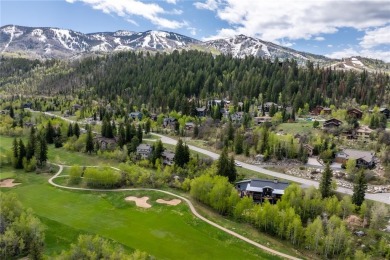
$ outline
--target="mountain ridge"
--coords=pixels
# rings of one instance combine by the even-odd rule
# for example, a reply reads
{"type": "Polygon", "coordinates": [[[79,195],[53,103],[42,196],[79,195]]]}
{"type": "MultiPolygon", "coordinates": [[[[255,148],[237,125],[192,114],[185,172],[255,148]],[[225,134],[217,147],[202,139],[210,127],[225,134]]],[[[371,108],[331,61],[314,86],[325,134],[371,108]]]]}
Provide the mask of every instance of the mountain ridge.
{"type": "MultiPolygon", "coordinates": [[[[14,25],[5,25],[0,28],[0,54],[15,57],[19,57],[43,59],[71,59],[75,57],[82,57],[90,54],[109,53],[119,51],[135,51],[140,50],[153,52],[158,51],[169,52],[175,50],[196,49],[211,52],[216,55],[221,54],[231,55],[238,58],[243,58],[250,55],[273,60],[277,58],[281,61],[287,59],[294,59],[301,65],[305,65],[308,61],[325,66],[332,66],[337,63],[336,69],[355,70],[372,69],[358,63],[347,63],[342,60],[332,59],[324,56],[296,50],[259,39],[250,36],[240,35],[208,41],[202,41],[177,33],[159,30],[148,30],[144,32],[137,32],[125,30],[118,30],[114,32],[100,32],[86,33],[78,32],[73,30],[54,27],[34,27],[14,25]]],[[[386,63],[384,67],[388,67],[386,63]]]]}

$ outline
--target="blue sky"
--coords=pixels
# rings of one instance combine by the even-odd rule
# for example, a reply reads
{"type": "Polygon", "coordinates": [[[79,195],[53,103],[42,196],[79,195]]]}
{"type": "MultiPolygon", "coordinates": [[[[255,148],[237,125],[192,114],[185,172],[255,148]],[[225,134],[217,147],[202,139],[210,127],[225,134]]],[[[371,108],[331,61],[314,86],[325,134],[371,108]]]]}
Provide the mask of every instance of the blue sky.
{"type": "Polygon", "coordinates": [[[390,1],[386,0],[373,1],[345,0],[297,0],[293,1],[287,0],[163,0],[156,1],[130,0],[65,0],[43,1],[26,0],[22,1],[15,0],[1,1],[0,26],[8,24],[55,27],[70,29],[86,33],[104,31],[129,30],[130,31],[163,30],[176,32],[202,40],[212,39],[242,34],[259,38],[299,50],[339,58],[355,55],[359,55],[381,59],[390,62],[390,1]]]}

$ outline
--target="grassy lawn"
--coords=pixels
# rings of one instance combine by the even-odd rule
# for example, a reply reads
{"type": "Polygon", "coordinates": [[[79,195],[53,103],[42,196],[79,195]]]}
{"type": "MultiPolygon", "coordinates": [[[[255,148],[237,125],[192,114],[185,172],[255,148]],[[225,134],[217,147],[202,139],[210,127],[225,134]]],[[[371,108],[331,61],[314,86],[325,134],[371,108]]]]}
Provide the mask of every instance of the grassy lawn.
{"type": "Polygon", "coordinates": [[[277,132],[281,132],[294,135],[299,133],[300,134],[306,134],[319,132],[319,130],[313,128],[313,122],[298,122],[294,123],[283,123],[277,126],[276,131],[277,132]]]}
{"type": "Polygon", "coordinates": [[[146,252],[158,258],[169,259],[277,259],[207,224],[193,216],[186,205],[182,203],[177,206],[171,207],[155,203],[155,199],[162,198],[171,199],[165,195],[155,192],[78,192],[63,190],[50,186],[47,182],[48,175],[20,173],[17,179],[23,184],[11,189],[3,189],[7,192],[11,191],[17,193],[19,198],[25,206],[31,207],[46,226],[46,254],[51,255],[58,253],[62,250],[68,248],[70,242],[74,242],[76,237],[81,233],[97,234],[121,243],[127,250],[131,251],[136,248],[146,252]],[[149,202],[153,205],[151,209],[139,209],[133,203],[124,201],[125,197],[130,195],[135,196],[150,196],[149,202]]]}

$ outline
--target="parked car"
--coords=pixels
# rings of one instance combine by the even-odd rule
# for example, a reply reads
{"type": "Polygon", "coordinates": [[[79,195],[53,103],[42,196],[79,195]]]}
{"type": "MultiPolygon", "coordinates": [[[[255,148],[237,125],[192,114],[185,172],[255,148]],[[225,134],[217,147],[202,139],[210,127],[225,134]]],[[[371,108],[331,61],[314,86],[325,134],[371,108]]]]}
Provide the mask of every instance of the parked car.
{"type": "Polygon", "coordinates": [[[235,166],[240,167],[242,167],[241,163],[237,162],[235,162],[235,166]]]}

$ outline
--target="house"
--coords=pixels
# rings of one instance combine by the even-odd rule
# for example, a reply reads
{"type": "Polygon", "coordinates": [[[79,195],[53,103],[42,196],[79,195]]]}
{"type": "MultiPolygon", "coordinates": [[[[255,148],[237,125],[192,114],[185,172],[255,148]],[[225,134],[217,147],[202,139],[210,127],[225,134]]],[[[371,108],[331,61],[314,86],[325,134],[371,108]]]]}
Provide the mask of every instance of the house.
{"type": "Polygon", "coordinates": [[[189,131],[193,130],[193,129],[195,126],[196,125],[192,122],[188,122],[186,123],[185,124],[185,129],[189,131]]]}
{"type": "Polygon", "coordinates": [[[312,156],[313,155],[314,147],[308,144],[304,144],[303,147],[306,152],[308,156],[312,156]]]}
{"type": "Polygon", "coordinates": [[[347,114],[352,117],[355,117],[357,119],[361,119],[363,115],[363,112],[361,110],[354,108],[349,109],[347,110],[347,114]]]}
{"type": "Polygon", "coordinates": [[[252,197],[255,202],[261,203],[266,200],[272,203],[276,203],[280,199],[284,193],[284,190],[289,186],[289,182],[281,182],[276,179],[272,180],[254,179],[247,179],[249,180],[244,180],[236,183],[235,187],[240,192],[240,197],[247,196],[252,197]]]}
{"type": "Polygon", "coordinates": [[[269,112],[272,106],[275,106],[273,107],[278,108],[278,104],[277,104],[273,102],[265,102],[264,105],[264,112],[269,112]]]}
{"type": "Polygon", "coordinates": [[[342,121],[338,120],[339,119],[331,118],[333,119],[326,120],[323,125],[324,130],[325,129],[338,128],[340,125],[341,127],[342,121]]]}
{"type": "Polygon", "coordinates": [[[330,115],[332,113],[332,109],[328,107],[324,107],[322,111],[324,115],[330,115]]]}
{"type": "Polygon", "coordinates": [[[151,114],[150,115],[150,119],[154,121],[157,121],[158,116],[156,116],[158,115],[153,113],[151,114]]]}
{"type": "Polygon", "coordinates": [[[137,120],[142,120],[142,116],[143,116],[141,112],[137,111],[136,112],[132,112],[129,114],[129,118],[130,117],[134,120],[139,119],[137,120]]]}
{"type": "Polygon", "coordinates": [[[162,154],[163,164],[168,165],[173,165],[174,163],[174,161],[175,153],[171,152],[172,151],[165,150],[162,154]]]}
{"type": "Polygon", "coordinates": [[[202,107],[197,107],[196,109],[198,118],[199,117],[205,117],[206,115],[206,107],[204,106],[202,107]]]}
{"type": "Polygon", "coordinates": [[[115,138],[108,138],[100,136],[99,137],[95,137],[94,140],[95,145],[97,144],[98,148],[102,150],[113,150],[116,148],[117,144],[117,142],[115,138]]]}
{"type": "Polygon", "coordinates": [[[164,118],[163,121],[163,125],[166,129],[166,127],[170,127],[174,129],[177,121],[177,119],[172,117],[168,117],[170,118],[164,118]]]}
{"type": "Polygon", "coordinates": [[[24,125],[24,127],[29,127],[27,128],[34,127],[37,125],[31,122],[25,122],[24,125]]]}
{"type": "Polygon", "coordinates": [[[28,103],[24,103],[22,106],[22,108],[26,108],[31,109],[32,107],[32,103],[30,102],[26,102],[28,103]]]}
{"type": "Polygon", "coordinates": [[[328,107],[318,106],[316,106],[310,113],[313,115],[317,116],[321,114],[321,112],[325,115],[330,115],[332,113],[332,109],[328,107]]]}
{"type": "Polygon", "coordinates": [[[272,118],[272,117],[267,116],[263,116],[261,117],[254,117],[253,120],[255,126],[258,125],[258,126],[264,124],[264,123],[268,123],[271,122],[272,118]]]}
{"type": "Polygon", "coordinates": [[[374,131],[373,130],[366,126],[362,126],[360,127],[356,130],[356,132],[357,138],[361,140],[368,139],[370,138],[370,134],[374,131]]]}
{"type": "Polygon", "coordinates": [[[0,110],[0,114],[5,115],[9,114],[11,112],[8,110],[0,110]]]}
{"type": "Polygon", "coordinates": [[[387,108],[380,108],[379,111],[380,113],[384,114],[387,119],[390,119],[390,110],[387,108]]]}
{"type": "Polygon", "coordinates": [[[147,144],[141,144],[136,148],[136,152],[142,159],[146,159],[149,158],[152,153],[153,148],[152,147],[151,145],[147,144]]]}
{"type": "Polygon", "coordinates": [[[340,152],[336,154],[335,160],[337,163],[346,164],[346,163],[349,159],[356,160],[356,166],[358,167],[369,168],[373,168],[375,165],[375,156],[373,152],[351,149],[345,149],[340,152]]]}
{"type": "Polygon", "coordinates": [[[242,121],[244,117],[244,112],[235,112],[235,113],[231,115],[231,120],[236,123],[238,124],[242,123],[242,121]]]}
{"type": "Polygon", "coordinates": [[[313,115],[320,115],[321,111],[325,108],[321,106],[316,106],[310,113],[313,115]]]}
{"type": "Polygon", "coordinates": [[[79,110],[83,107],[79,104],[74,104],[72,107],[75,111],[79,110]]]}

